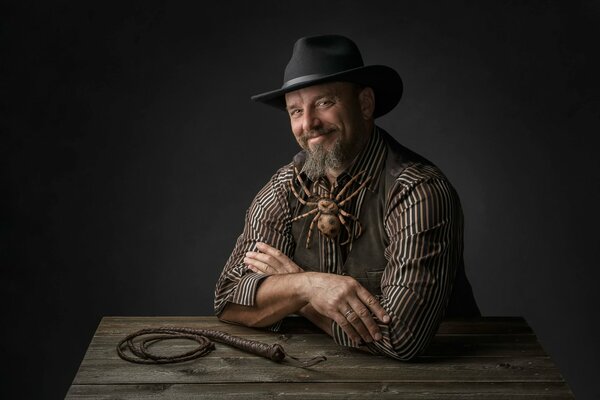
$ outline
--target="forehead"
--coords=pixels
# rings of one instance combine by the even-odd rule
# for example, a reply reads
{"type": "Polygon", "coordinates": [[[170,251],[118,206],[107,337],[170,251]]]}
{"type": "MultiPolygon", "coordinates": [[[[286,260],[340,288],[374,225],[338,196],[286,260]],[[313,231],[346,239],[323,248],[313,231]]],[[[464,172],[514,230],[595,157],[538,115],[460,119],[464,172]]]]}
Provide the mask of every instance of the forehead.
{"type": "Polygon", "coordinates": [[[321,97],[334,96],[340,97],[348,95],[352,92],[353,84],[348,82],[329,82],[327,83],[319,84],[300,89],[290,92],[285,95],[286,104],[289,108],[290,105],[296,105],[313,101],[321,97]]]}

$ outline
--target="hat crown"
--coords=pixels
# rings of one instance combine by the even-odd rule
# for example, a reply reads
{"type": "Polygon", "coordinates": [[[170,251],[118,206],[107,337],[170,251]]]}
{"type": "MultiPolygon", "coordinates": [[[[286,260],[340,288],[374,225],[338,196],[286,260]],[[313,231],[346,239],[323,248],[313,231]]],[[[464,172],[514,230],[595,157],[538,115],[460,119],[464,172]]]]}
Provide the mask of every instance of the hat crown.
{"type": "Polygon", "coordinates": [[[305,37],[301,38],[295,43],[292,56],[286,67],[284,75],[284,87],[298,79],[303,77],[321,75],[329,75],[364,66],[363,60],[357,45],[351,40],[343,36],[337,35],[318,35],[320,36],[305,37]]]}
{"type": "Polygon", "coordinates": [[[403,89],[402,81],[399,75],[393,68],[382,65],[373,65],[365,66],[359,50],[353,41],[343,36],[337,35],[321,35],[300,38],[294,45],[292,56],[285,70],[283,85],[278,89],[252,96],[252,100],[274,106],[282,110],[286,110],[285,94],[311,86],[331,82],[351,82],[366,87],[370,87],[375,93],[375,108],[373,114],[374,118],[384,115],[396,106],[401,97],[403,89]]]}

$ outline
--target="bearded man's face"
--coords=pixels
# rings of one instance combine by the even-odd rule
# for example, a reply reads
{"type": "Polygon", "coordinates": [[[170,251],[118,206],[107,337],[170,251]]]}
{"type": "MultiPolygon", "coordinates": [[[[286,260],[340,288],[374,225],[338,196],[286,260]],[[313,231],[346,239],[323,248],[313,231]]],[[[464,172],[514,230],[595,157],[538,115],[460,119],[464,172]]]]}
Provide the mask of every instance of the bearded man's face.
{"type": "Polygon", "coordinates": [[[308,155],[304,169],[312,180],[323,175],[328,170],[337,170],[346,166],[358,153],[365,143],[364,124],[357,87],[353,84],[345,82],[332,82],[300,89],[286,94],[286,105],[290,118],[292,130],[296,139],[302,148],[306,150],[308,155]]]}

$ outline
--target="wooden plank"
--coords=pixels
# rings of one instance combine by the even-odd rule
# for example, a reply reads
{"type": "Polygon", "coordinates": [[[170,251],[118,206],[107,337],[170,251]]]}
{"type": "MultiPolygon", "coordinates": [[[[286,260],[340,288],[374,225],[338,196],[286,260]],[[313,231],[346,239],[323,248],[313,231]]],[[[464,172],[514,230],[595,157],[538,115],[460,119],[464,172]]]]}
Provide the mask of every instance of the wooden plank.
{"type": "Polygon", "coordinates": [[[460,358],[437,358],[421,359],[421,362],[402,363],[383,357],[354,352],[341,355],[329,356],[328,361],[308,369],[302,369],[260,358],[222,357],[208,357],[180,364],[162,365],[141,365],[128,363],[118,359],[84,359],[73,384],[212,383],[243,382],[424,382],[441,381],[462,382],[466,381],[479,382],[562,382],[562,376],[548,357],[460,358]]]}
{"type": "MultiPolygon", "coordinates": [[[[222,323],[216,317],[104,317],[100,324],[66,398],[217,398],[246,398],[250,397],[279,398],[363,398],[369,396],[380,398],[475,398],[572,398],[572,394],[555,366],[540,346],[533,332],[522,318],[495,317],[466,320],[457,319],[444,321],[427,352],[415,362],[405,363],[336,345],[332,340],[302,318],[286,319],[283,331],[278,333],[222,323]],[[296,368],[286,364],[278,364],[217,343],[215,351],[202,359],[174,365],[140,365],[127,363],[116,356],[115,346],[124,336],[140,328],[174,326],[220,330],[263,342],[282,344],[290,354],[301,357],[327,355],[328,361],[308,369],[296,368]]],[[[156,345],[156,350],[170,352],[193,348],[194,343],[181,340],[156,345]]]]}
{"type": "MultiPolygon", "coordinates": [[[[448,335],[435,337],[423,357],[504,357],[511,356],[542,357],[547,355],[533,335],[448,335]]],[[[256,340],[271,344],[280,343],[291,355],[308,356],[323,355],[327,356],[339,355],[349,350],[338,345],[329,337],[325,335],[301,334],[281,335],[275,334],[245,335],[246,339],[256,340]]],[[[111,336],[98,336],[93,338],[86,355],[90,359],[117,359],[116,344],[126,336],[109,335],[111,336]]],[[[171,340],[154,346],[152,350],[164,354],[176,354],[195,348],[197,343],[186,340],[171,340]]],[[[216,344],[217,350],[207,356],[214,357],[256,357],[226,345],[216,344]]]]}
{"type": "MultiPolygon", "coordinates": [[[[259,329],[249,328],[244,326],[231,324],[221,322],[215,317],[104,317],[101,321],[95,335],[110,335],[131,333],[141,329],[165,326],[186,327],[198,329],[206,329],[219,330],[238,335],[246,335],[266,333],[274,333],[266,329],[259,329]]],[[[285,328],[285,332],[296,333],[309,333],[320,334],[324,333],[306,320],[305,318],[287,318],[284,327],[290,327],[290,329],[285,328]]]]}
{"type": "Polygon", "coordinates": [[[262,329],[255,329],[237,325],[223,323],[214,317],[193,317],[189,318],[177,317],[132,317],[131,319],[118,317],[104,317],[98,327],[95,336],[116,335],[126,335],[141,329],[163,327],[185,327],[197,329],[207,329],[224,331],[236,335],[247,335],[269,333],[269,331],[262,329]]]}
{"type": "Polygon", "coordinates": [[[534,399],[565,400],[574,398],[568,387],[563,383],[546,382],[536,383],[511,382],[501,383],[483,383],[471,382],[451,383],[447,382],[425,383],[296,383],[216,384],[155,384],[133,385],[72,385],[65,399],[75,400],[92,399],[105,400],[118,398],[134,400],[147,398],[180,400],[185,399],[246,399],[250,398],[273,399],[362,399],[366,398],[387,399],[485,399],[489,400],[512,399],[534,399]]]}
{"type": "MultiPolygon", "coordinates": [[[[250,328],[221,322],[215,317],[112,317],[103,317],[95,335],[125,334],[148,327],[173,326],[222,330],[234,334],[252,334],[252,332],[263,332],[267,330],[250,328]]],[[[534,334],[524,319],[517,317],[482,317],[475,319],[455,319],[442,321],[437,334],[534,334]]],[[[282,333],[309,333],[322,334],[319,330],[302,318],[294,317],[286,319],[282,333]]]]}
{"type": "Polygon", "coordinates": [[[517,356],[519,355],[527,357],[542,356],[548,356],[534,335],[528,334],[494,334],[472,335],[468,334],[458,335],[447,335],[439,334],[434,337],[423,356],[430,356],[439,357],[443,356],[456,357],[478,357],[482,356],[489,357],[517,356]]]}

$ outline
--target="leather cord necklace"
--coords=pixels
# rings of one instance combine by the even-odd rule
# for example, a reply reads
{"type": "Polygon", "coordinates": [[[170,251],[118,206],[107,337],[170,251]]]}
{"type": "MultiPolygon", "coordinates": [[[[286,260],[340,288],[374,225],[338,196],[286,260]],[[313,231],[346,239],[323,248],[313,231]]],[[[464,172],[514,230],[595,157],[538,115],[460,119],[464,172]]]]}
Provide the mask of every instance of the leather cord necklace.
{"type": "Polygon", "coordinates": [[[307,368],[326,360],[326,356],[319,356],[306,360],[296,358],[286,353],[282,346],[278,344],[271,345],[261,342],[237,337],[218,330],[199,329],[182,327],[160,327],[142,329],[126,336],[117,346],[117,352],[121,359],[134,363],[143,364],[158,364],[177,363],[192,360],[204,356],[214,350],[214,344],[210,339],[277,362],[283,362],[287,356],[289,365],[307,368]],[[151,346],[161,341],[175,339],[188,339],[199,343],[195,349],[174,355],[159,355],[149,350],[151,346]]]}

